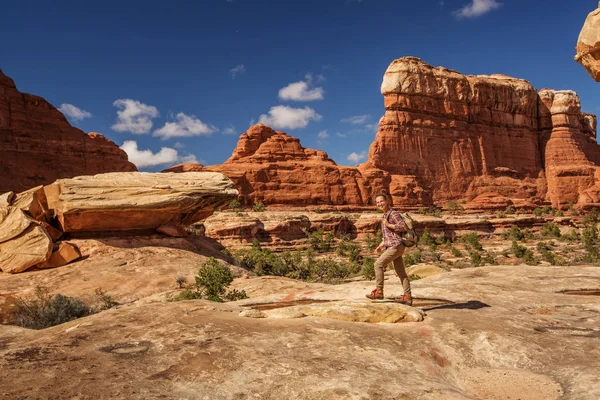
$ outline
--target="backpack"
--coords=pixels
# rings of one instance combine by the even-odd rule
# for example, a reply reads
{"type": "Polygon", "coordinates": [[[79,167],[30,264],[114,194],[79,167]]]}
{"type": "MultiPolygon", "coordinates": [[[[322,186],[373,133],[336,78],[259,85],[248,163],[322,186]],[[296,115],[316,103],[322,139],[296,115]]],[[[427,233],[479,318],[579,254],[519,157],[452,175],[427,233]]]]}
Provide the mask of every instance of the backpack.
{"type": "Polygon", "coordinates": [[[408,213],[399,213],[401,217],[406,225],[407,231],[401,234],[401,238],[403,243],[405,247],[410,247],[415,246],[418,242],[418,236],[414,228],[414,221],[408,213]]]}

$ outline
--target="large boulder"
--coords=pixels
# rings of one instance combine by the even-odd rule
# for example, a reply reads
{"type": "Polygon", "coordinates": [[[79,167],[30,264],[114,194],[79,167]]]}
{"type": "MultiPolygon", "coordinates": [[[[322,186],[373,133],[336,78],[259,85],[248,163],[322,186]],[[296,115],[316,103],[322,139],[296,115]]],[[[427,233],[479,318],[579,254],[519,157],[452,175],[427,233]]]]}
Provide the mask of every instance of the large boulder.
{"type": "Polygon", "coordinates": [[[597,82],[600,82],[600,7],[589,14],[583,26],[579,36],[576,48],[577,53],[574,59],[581,64],[597,82]]]}
{"type": "Polygon", "coordinates": [[[37,225],[34,221],[20,209],[16,207],[0,207],[0,269],[4,272],[15,273],[22,272],[35,265],[46,261],[50,257],[52,250],[52,241],[46,230],[41,226],[37,225]]]}
{"type": "Polygon", "coordinates": [[[205,218],[221,207],[237,197],[238,193],[232,181],[222,174],[211,172],[162,173],[118,172],[58,180],[45,188],[49,208],[58,221],[64,232],[84,232],[138,230],[154,229],[166,224],[176,224],[187,225],[205,218]]]}
{"type": "Polygon", "coordinates": [[[19,192],[36,186],[48,184],[60,178],[116,171],[136,171],[136,167],[128,161],[127,154],[114,143],[98,133],[87,134],[81,130],[70,125],[62,113],[41,97],[19,92],[13,81],[0,70],[0,193],[11,191],[19,192]]]}

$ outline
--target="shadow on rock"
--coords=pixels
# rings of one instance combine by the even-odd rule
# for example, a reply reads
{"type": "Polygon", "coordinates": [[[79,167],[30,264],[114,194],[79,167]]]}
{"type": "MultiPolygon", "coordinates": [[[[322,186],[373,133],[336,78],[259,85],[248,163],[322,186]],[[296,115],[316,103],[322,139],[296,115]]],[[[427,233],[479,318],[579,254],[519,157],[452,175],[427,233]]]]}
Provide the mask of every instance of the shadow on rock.
{"type": "Polygon", "coordinates": [[[458,303],[422,308],[422,310],[427,311],[443,309],[466,309],[475,310],[488,307],[492,307],[485,303],[475,300],[471,300],[463,303],[458,303]]]}

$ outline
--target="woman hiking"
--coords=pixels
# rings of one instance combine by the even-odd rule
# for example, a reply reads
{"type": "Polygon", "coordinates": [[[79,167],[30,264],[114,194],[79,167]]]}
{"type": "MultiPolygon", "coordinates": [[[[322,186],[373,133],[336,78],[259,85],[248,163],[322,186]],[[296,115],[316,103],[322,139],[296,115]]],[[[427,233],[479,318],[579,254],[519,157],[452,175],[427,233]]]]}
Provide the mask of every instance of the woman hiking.
{"type": "Polygon", "coordinates": [[[382,253],[375,263],[376,285],[376,289],[365,297],[373,300],[380,299],[384,299],[384,274],[386,266],[393,261],[395,271],[401,281],[404,291],[403,295],[395,299],[397,302],[408,305],[412,305],[412,300],[410,283],[405,270],[402,256],[405,248],[400,234],[407,231],[406,225],[399,212],[392,209],[392,201],[390,196],[385,193],[378,193],[375,198],[376,206],[384,212],[381,224],[383,241],[375,249],[376,254],[382,253]]]}

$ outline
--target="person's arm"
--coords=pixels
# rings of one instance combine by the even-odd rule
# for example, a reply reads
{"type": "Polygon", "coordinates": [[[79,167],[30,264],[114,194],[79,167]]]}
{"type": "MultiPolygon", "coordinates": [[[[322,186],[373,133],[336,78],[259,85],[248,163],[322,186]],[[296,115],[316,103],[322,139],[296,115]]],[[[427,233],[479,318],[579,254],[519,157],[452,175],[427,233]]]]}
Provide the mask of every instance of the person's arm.
{"type": "Polygon", "coordinates": [[[392,222],[385,221],[386,227],[391,230],[397,233],[399,233],[407,231],[407,228],[405,223],[398,212],[391,212],[389,217],[388,219],[392,222]]]}

